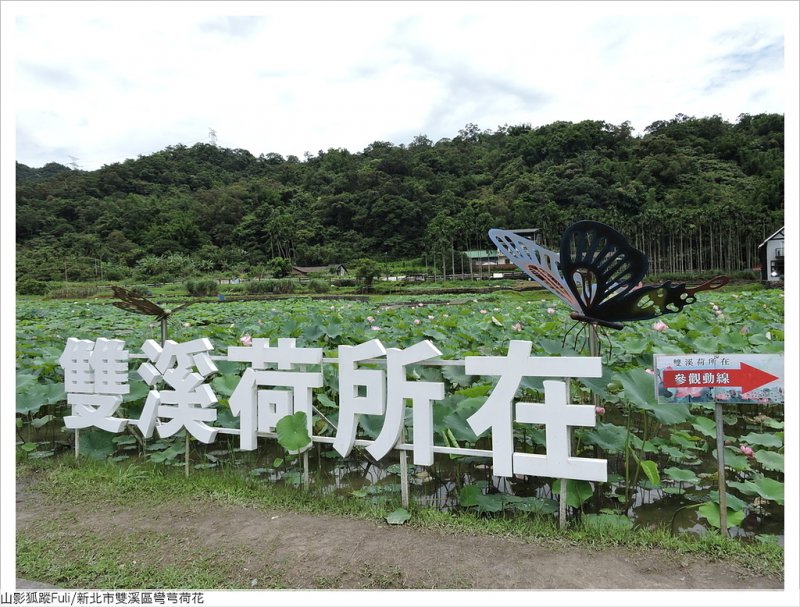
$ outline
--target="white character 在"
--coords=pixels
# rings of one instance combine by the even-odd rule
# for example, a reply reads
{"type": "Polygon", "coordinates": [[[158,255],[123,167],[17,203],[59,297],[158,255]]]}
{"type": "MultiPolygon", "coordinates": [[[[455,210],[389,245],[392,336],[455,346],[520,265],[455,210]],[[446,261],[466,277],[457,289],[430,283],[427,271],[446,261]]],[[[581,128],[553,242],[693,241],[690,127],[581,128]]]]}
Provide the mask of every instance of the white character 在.
{"type": "Polygon", "coordinates": [[[477,435],[491,428],[494,475],[510,477],[513,473],[566,479],[607,481],[606,460],[570,457],[569,426],[595,426],[595,413],[593,405],[568,405],[566,384],[561,381],[544,381],[545,403],[516,403],[516,421],[520,423],[545,424],[547,455],[513,453],[512,401],[522,378],[531,376],[550,377],[601,377],[601,358],[589,357],[530,357],[531,342],[511,340],[506,357],[465,357],[465,372],[469,375],[491,375],[501,377],[483,406],[466,420],[477,435]]]}
{"type": "Polygon", "coordinates": [[[308,372],[294,365],[321,365],[323,352],[321,348],[297,348],[295,338],[279,338],[277,347],[270,347],[268,338],[254,338],[250,347],[231,346],[228,350],[228,360],[252,363],[244,373],[229,400],[232,412],[240,417],[240,448],[244,450],[255,450],[258,432],[271,432],[282,417],[301,411],[306,414],[308,434],[312,435],[312,389],[323,386],[322,372],[308,372]],[[278,369],[267,369],[271,365],[278,369]]]}
{"type": "Polygon", "coordinates": [[[393,348],[387,349],[387,383],[386,412],[383,426],[375,441],[366,449],[375,459],[380,460],[401,440],[405,421],[405,399],[412,402],[413,442],[414,464],[427,466],[433,464],[433,422],[432,401],[444,399],[444,384],[440,382],[418,381],[409,381],[406,376],[406,366],[424,361],[442,354],[430,341],[424,340],[404,350],[393,348]]]}
{"type": "Polygon", "coordinates": [[[138,369],[139,374],[151,387],[163,379],[172,390],[150,390],[141,417],[136,423],[145,437],[151,437],[154,428],[158,429],[159,437],[170,437],[184,427],[190,434],[202,442],[209,443],[215,439],[217,430],[208,426],[205,422],[214,421],[218,412],[210,406],[216,403],[217,399],[209,385],[202,383],[210,376],[218,372],[208,353],[214,348],[206,337],[179,344],[170,340],[166,341],[163,348],[153,340],[147,340],[142,347],[150,362],[144,363],[138,369]],[[165,418],[171,420],[165,423],[159,418],[165,418]]]}
{"type": "Polygon", "coordinates": [[[112,417],[122,402],[122,395],[129,393],[128,376],[128,351],[124,350],[124,341],[100,338],[95,342],[73,338],[69,338],[66,347],[58,361],[64,370],[65,388],[68,404],[72,406],[72,415],[65,417],[64,421],[67,428],[81,429],[95,426],[103,430],[116,433],[122,431],[128,420],[112,417]]]}

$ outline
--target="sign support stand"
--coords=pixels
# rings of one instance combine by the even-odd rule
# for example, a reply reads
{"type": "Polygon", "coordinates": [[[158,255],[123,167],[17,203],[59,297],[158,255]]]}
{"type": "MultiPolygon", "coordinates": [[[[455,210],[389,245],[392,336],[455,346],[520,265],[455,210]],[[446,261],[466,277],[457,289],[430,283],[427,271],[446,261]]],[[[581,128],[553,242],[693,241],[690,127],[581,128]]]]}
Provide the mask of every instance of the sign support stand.
{"type": "Polygon", "coordinates": [[[309,487],[309,455],[307,449],[303,454],[303,480],[304,490],[308,491],[309,487]]]}
{"type": "MultiPolygon", "coordinates": [[[[567,491],[568,479],[560,479],[559,517],[559,528],[562,529],[566,526],[567,491]]],[[[589,356],[594,357],[599,356],[599,343],[596,325],[592,324],[588,324],[588,336],[589,356]]],[[[597,395],[592,392],[592,402],[593,406],[597,406],[599,401],[597,395]]],[[[569,431],[570,443],[572,438],[572,430],[570,427],[569,431]]],[[[570,380],[565,377],[565,382],[570,386],[570,380]]]]}
{"type": "Polygon", "coordinates": [[[559,511],[559,529],[564,529],[566,525],[566,500],[567,484],[567,480],[562,478],[560,481],[559,511]]]}
{"type": "Polygon", "coordinates": [[[724,439],[722,403],[716,402],[715,407],[718,470],[719,486],[720,533],[724,537],[728,537],[727,522],[727,504],[726,485],[724,455],[724,439]]]}
{"type": "Polygon", "coordinates": [[[187,429],[185,440],[185,477],[188,478],[189,476],[189,447],[190,449],[189,433],[187,429]]]}
{"type": "MultiPolygon", "coordinates": [[[[401,448],[400,451],[400,464],[401,472],[400,470],[401,492],[401,501],[402,507],[407,509],[409,506],[409,491],[407,465],[407,454],[406,450],[401,448]]],[[[402,433],[403,438],[405,435],[405,427],[402,433]]]]}
{"type": "Polygon", "coordinates": [[[80,447],[79,437],[80,431],[76,427],[75,432],[75,456],[76,460],[78,459],[79,455],[79,445],[80,447]]]}

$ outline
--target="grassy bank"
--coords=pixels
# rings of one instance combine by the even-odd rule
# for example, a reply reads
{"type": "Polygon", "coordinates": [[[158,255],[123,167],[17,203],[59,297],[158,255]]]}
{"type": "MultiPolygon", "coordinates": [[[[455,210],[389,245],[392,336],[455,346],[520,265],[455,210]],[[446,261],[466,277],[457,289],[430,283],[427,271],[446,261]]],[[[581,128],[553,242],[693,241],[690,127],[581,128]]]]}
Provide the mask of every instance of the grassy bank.
{"type": "MultiPolygon", "coordinates": [[[[187,479],[179,469],[153,465],[119,464],[67,458],[21,463],[17,469],[17,487],[37,496],[37,507],[52,508],[53,516],[27,526],[17,537],[17,576],[54,582],[67,587],[161,588],[245,588],[248,581],[235,562],[219,567],[229,557],[212,549],[199,554],[181,550],[174,537],[168,534],[134,535],[121,528],[111,541],[107,536],[90,530],[78,536],[66,534],[70,521],[64,519],[62,506],[83,504],[94,512],[106,512],[112,521],[116,510],[133,506],[144,511],[168,507],[171,512],[200,508],[212,514],[215,508],[228,507],[363,519],[385,524],[384,518],[400,504],[391,501],[377,505],[349,496],[326,494],[268,483],[233,470],[223,471],[197,470],[187,479]],[[151,554],[171,554],[169,561],[155,567],[151,554]],[[128,567],[119,567],[119,554],[134,555],[128,567]]],[[[479,515],[465,512],[444,512],[412,506],[407,528],[465,535],[507,537],[559,550],[578,549],[590,550],[621,549],[641,554],[654,549],[666,551],[676,559],[692,554],[710,562],[721,561],[742,567],[756,574],[782,578],[783,552],[782,546],[722,538],[717,534],[673,536],[668,529],[645,529],[595,528],[576,523],[560,531],[552,517],[530,514],[479,515]]],[[[267,587],[286,587],[277,572],[274,580],[267,580],[267,587]]]]}

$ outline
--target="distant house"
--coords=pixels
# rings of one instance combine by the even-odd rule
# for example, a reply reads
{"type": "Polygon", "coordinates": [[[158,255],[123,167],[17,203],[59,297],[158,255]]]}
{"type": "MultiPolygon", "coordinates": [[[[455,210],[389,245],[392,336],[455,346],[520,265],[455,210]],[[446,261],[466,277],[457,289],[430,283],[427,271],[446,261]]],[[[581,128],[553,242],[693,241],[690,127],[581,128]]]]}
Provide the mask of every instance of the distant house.
{"type": "Polygon", "coordinates": [[[763,281],[782,281],[784,278],[784,226],[762,242],[758,249],[761,266],[761,277],[763,281]]]}
{"type": "Polygon", "coordinates": [[[343,264],[334,264],[333,265],[323,266],[312,266],[308,267],[294,266],[292,268],[292,275],[303,277],[314,277],[314,275],[319,275],[326,274],[340,276],[344,276],[348,274],[347,270],[343,264]]]}
{"type": "Polygon", "coordinates": [[[507,259],[495,249],[493,250],[475,250],[465,251],[464,254],[470,261],[473,267],[481,266],[482,267],[496,267],[500,265],[505,265],[509,263],[507,259]]]}
{"type": "MultiPolygon", "coordinates": [[[[516,266],[508,259],[496,249],[492,250],[479,250],[465,251],[464,254],[470,261],[474,269],[503,270],[515,270],[516,266]]],[[[523,229],[510,230],[518,235],[535,240],[540,230],[537,228],[527,228],[523,229]]]]}

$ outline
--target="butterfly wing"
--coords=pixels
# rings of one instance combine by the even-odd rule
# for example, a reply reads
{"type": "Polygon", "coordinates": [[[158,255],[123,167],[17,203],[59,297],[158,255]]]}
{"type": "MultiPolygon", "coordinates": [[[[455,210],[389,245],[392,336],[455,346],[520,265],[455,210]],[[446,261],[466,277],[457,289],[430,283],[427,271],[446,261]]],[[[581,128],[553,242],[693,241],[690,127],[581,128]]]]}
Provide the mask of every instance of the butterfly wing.
{"type": "Polygon", "coordinates": [[[182,304],[181,304],[174,308],[170,311],[170,314],[174,314],[174,313],[187,307],[193,303],[194,302],[186,302],[182,304]]]}
{"type": "Polygon", "coordinates": [[[598,312],[600,318],[612,318],[616,320],[647,320],[664,314],[680,312],[684,307],[696,301],[695,294],[700,291],[716,289],[728,283],[730,278],[723,276],[717,276],[693,288],[687,288],[684,283],[674,284],[670,281],[657,286],[648,286],[634,291],[623,297],[613,298],[607,301],[598,312]]]}
{"type": "Polygon", "coordinates": [[[111,286],[112,290],[115,296],[122,301],[113,302],[113,305],[121,309],[140,314],[156,316],[158,318],[163,318],[168,315],[166,311],[156,304],[121,287],[115,286],[111,286]]]}
{"type": "Polygon", "coordinates": [[[684,284],[673,284],[669,281],[657,286],[640,286],[648,268],[648,260],[644,253],[633,247],[619,232],[604,224],[588,220],[578,222],[569,227],[562,236],[560,253],[561,265],[565,281],[571,293],[575,296],[586,319],[590,321],[597,320],[609,323],[650,319],[664,314],[678,312],[686,305],[695,302],[694,294],[700,291],[718,288],[728,282],[728,277],[716,277],[697,287],[688,290],[684,284]]]}
{"type": "Polygon", "coordinates": [[[561,266],[565,282],[586,316],[599,319],[598,311],[610,300],[627,295],[637,287],[647,272],[648,264],[646,256],[640,251],[631,246],[621,234],[609,226],[598,222],[585,220],[571,225],[562,236],[560,248],[561,266]]]}
{"type": "Polygon", "coordinates": [[[576,298],[570,290],[559,268],[559,254],[537,244],[531,240],[520,236],[510,230],[491,229],[488,234],[501,253],[510,260],[527,275],[561,299],[576,311],[581,309],[576,298]]]}

